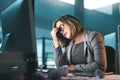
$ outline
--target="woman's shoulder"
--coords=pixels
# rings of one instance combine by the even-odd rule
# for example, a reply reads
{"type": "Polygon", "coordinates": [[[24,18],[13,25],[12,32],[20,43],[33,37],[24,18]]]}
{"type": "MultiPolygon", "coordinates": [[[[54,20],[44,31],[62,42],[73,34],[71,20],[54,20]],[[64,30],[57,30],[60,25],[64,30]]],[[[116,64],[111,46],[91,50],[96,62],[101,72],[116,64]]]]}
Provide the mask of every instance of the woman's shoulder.
{"type": "Polygon", "coordinates": [[[88,36],[99,35],[100,34],[101,36],[101,33],[97,31],[92,31],[84,30],[84,35],[90,35],[88,36]]]}
{"type": "Polygon", "coordinates": [[[84,34],[84,38],[86,39],[90,39],[97,36],[102,36],[100,32],[96,31],[91,31],[85,30],[83,34],[84,34]]]}
{"type": "Polygon", "coordinates": [[[84,33],[89,34],[102,34],[100,32],[96,31],[84,30],[84,33]]]}

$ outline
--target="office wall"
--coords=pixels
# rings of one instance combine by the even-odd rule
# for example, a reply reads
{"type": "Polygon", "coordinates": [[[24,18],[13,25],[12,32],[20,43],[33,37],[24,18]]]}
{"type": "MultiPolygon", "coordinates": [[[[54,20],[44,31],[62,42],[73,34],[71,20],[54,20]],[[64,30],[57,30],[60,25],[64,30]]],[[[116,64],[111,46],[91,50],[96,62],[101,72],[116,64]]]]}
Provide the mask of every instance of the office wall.
{"type": "Polygon", "coordinates": [[[101,32],[103,35],[108,34],[113,32],[117,32],[117,25],[119,25],[120,23],[120,16],[119,7],[119,3],[116,4],[112,5],[111,5],[96,9],[91,10],[85,9],[85,13],[84,17],[85,15],[84,19],[85,17],[84,21],[85,27],[90,30],[95,30],[101,32]]]}

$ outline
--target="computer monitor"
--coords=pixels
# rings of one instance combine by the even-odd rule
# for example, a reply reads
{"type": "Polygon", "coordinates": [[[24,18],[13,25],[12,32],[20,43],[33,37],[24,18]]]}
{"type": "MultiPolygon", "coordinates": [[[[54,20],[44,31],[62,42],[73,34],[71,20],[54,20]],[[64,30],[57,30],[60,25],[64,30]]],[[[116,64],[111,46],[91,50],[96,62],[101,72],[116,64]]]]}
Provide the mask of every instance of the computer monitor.
{"type": "Polygon", "coordinates": [[[33,72],[34,72],[35,69],[37,64],[37,59],[36,54],[37,56],[36,43],[35,35],[34,18],[33,9],[34,5],[34,0],[16,0],[16,1],[1,13],[2,30],[3,37],[4,39],[6,34],[10,33],[10,36],[5,46],[4,47],[4,51],[7,52],[22,52],[25,60],[29,63],[28,66],[28,71],[33,72]]]}

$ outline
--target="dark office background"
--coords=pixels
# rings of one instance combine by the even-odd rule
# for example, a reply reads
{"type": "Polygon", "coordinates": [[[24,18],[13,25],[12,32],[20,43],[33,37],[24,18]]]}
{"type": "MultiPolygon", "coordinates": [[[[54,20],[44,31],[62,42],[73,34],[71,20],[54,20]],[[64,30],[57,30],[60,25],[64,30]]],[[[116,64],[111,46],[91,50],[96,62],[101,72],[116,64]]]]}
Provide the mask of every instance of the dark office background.
{"type": "MultiPolygon", "coordinates": [[[[43,65],[47,65],[47,67],[55,67],[54,58],[52,48],[52,41],[51,37],[50,32],[52,28],[52,22],[56,19],[65,14],[70,14],[78,18],[83,24],[86,30],[97,31],[101,32],[104,38],[105,44],[105,45],[109,45],[112,46],[118,53],[118,25],[120,25],[120,0],[107,0],[102,2],[102,0],[97,1],[97,2],[94,0],[75,0],[75,4],[71,4],[64,2],[63,2],[60,0],[34,0],[34,15],[36,38],[37,50],[38,60],[38,64],[40,65],[45,64],[43,65]],[[102,3],[103,5],[100,6],[98,5],[102,3]],[[105,3],[106,1],[106,5],[105,3]],[[109,2],[109,6],[108,4],[109,2]],[[110,3],[111,2],[113,3],[110,3]]],[[[0,13],[3,11],[13,3],[17,0],[0,0],[0,13]]],[[[2,35],[1,22],[0,20],[0,42],[3,38],[2,35]]]]}

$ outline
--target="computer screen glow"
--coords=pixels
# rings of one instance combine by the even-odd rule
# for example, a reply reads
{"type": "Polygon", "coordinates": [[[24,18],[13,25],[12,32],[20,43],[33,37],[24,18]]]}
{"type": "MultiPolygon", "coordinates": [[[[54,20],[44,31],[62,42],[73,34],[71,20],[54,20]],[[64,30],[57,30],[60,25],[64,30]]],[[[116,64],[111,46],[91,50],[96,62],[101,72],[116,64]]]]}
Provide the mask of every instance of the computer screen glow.
{"type": "Polygon", "coordinates": [[[75,4],[75,0],[59,0],[61,1],[74,5],[75,4]]]}

